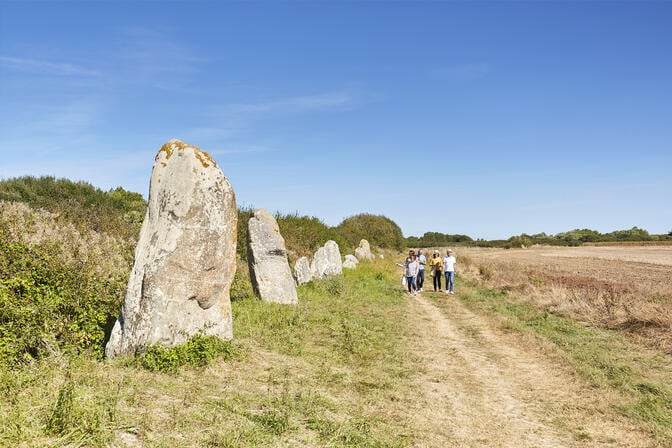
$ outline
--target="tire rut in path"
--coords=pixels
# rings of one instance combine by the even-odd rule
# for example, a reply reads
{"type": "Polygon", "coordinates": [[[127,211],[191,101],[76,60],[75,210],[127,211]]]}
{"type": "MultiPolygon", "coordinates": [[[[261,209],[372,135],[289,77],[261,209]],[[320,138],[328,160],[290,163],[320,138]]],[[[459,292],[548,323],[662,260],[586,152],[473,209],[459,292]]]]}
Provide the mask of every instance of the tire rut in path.
{"type": "Polygon", "coordinates": [[[517,448],[593,446],[646,446],[638,433],[623,427],[623,422],[605,421],[604,415],[593,416],[599,397],[589,397],[584,404],[577,405],[576,401],[585,390],[571,390],[572,379],[536,352],[516,347],[511,338],[497,332],[486,319],[470,311],[453,297],[446,298],[446,308],[441,309],[422,296],[416,296],[410,306],[410,317],[414,326],[424,369],[418,378],[422,399],[418,409],[413,411],[417,417],[416,426],[425,436],[419,446],[434,447],[444,446],[467,447],[513,447],[517,448]],[[558,424],[558,418],[565,423],[558,424]]]}

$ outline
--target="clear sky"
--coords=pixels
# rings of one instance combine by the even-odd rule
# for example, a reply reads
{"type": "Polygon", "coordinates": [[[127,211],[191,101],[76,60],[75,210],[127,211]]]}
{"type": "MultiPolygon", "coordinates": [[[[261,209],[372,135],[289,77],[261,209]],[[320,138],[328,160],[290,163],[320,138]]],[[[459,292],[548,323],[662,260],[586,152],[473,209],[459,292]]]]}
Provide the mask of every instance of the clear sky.
{"type": "Polygon", "coordinates": [[[233,185],[239,205],[316,216],[331,226],[357,213],[384,214],[399,224],[406,236],[433,231],[490,239],[542,232],[553,234],[579,227],[605,232],[637,226],[659,234],[672,229],[672,2],[168,2],[0,2],[0,178],[43,174],[86,181],[105,190],[118,186],[147,195],[153,157],[164,142],[175,137],[211,153],[233,185]]]}

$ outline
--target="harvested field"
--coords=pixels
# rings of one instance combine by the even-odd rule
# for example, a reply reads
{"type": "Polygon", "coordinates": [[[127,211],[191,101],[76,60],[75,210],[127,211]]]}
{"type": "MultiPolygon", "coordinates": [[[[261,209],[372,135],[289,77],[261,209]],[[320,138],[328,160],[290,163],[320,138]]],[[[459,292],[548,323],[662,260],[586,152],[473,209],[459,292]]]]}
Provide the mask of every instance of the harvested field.
{"type": "Polygon", "coordinates": [[[458,271],[477,283],[514,292],[539,307],[589,323],[627,331],[641,339],[646,345],[669,352],[672,348],[672,246],[592,246],[588,247],[536,247],[524,249],[499,249],[461,248],[458,252],[458,271]]]}

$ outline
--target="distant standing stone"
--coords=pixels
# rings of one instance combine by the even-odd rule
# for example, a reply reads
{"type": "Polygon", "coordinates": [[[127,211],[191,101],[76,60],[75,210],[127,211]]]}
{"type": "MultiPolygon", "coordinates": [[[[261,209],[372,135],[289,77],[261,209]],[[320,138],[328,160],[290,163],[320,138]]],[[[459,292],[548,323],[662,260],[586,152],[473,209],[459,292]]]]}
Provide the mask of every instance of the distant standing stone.
{"type": "Polygon", "coordinates": [[[229,291],[236,269],[237,210],[233,189],[219,167],[206,152],[177,140],[171,140],[162,147],[156,156],[151,176],[148,206],[135,253],[135,260],[120,315],[114,326],[105,352],[109,358],[124,354],[133,355],[152,344],[178,345],[198,333],[230,339],[232,335],[232,321],[229,291]]]}
{"type": "Polygon", "coordinates": [[[343,268],[354,269],[356,268],[359,261],[355,256],[351,254],[347,254],[343,263],[343,268]]]}
{"type": "Polygon", "coordinates": [[[369,243],[366,239],[362,239],[359,244],[358,248],[355,249],[355,255],[358,260],[373,260],[374,256],[371,251],[369,243]]]}
{"type": "Polygon", "coordinates": [[[284,304],[297,304],[298,300],[295,282],[287,258],[287,253],[284,239],[280,233],[279,227],[274,217],[268,210],[260,209],[253,212],[248,224],[248,261],[252,283],[255,292],[263,301],[284,304]]]}
{"type": "Polygon", "coordinates": [[[313,258],[311,265],[311,271],[313,275],[313,278],[319,279],[331,275],[338,275],[342,274],[342,264],[340,251],[337,243],[331,240],[317,250],[313,258]]]}
{"type": "Polygon", "coordinates": [[[303,256],[296,260],[294,267],[294,273],[297,285],[303,284],[312,281],[312,274],[309,261],[307,257],[303,256]]]}

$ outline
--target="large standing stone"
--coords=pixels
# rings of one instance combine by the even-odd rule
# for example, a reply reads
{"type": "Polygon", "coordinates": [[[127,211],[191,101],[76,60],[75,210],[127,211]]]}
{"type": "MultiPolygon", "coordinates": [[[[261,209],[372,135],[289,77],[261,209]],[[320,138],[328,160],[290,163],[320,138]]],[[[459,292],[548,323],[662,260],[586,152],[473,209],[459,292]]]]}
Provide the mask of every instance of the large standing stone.
{"type": "Polygon", "coordinates": [[[284,239],[280,233],[279,227],[274,217],[268,210],[260,209],[253,212],[248,224],[248,261],[252,283],[255,293],[264,301],[285,304],[297,304],[298,300],[295,282],[287,258],[287,252],[284,239]]]}
{"type": "Polygon", "coordinates": [[[354,269],[356,268],[359,261],[355,256],[351,254],[347,254],[343,263],[343,268],[354,269]]]}
{"type": "Polygon", "coordinates": [[[297,284],[303,284],[312,281],[312,273],[309,262],[307,257],[303,256],[296,260],[294,267],[294,273],[297,284]]]}
{"type": "Polygon", "coordinates": [[[123,306],[106,348],[106,356],[112,357],[122,354],[131,354],[157,343],[172,345],[180,344],[199,332],[228,339],[232,337],[232,322],[229,290],[236,268],[237,211],[233,189],[220,169],[206,152],[177,140],[171,140],[160,149],[156,157],[151,176],[148,206],[135,253],[135,261],[130,277],[123,306]]]}
{"type": "Polygon", "coordinates": [[[342,264],[340,251],[337,243],[329,239],[325,245],[317,250],[313,258],[311,265],[311,270],[313,278],[319,279],[331,275],[338,275],[342,274],[342,264]]]}
{"type": "Polygon", "coordinates": [[[358,248],[355,249],[355,255],[358,260],[373,260],[374,256],[371,251],[369,242],[365,239],[361,239],[358,248]]]}

